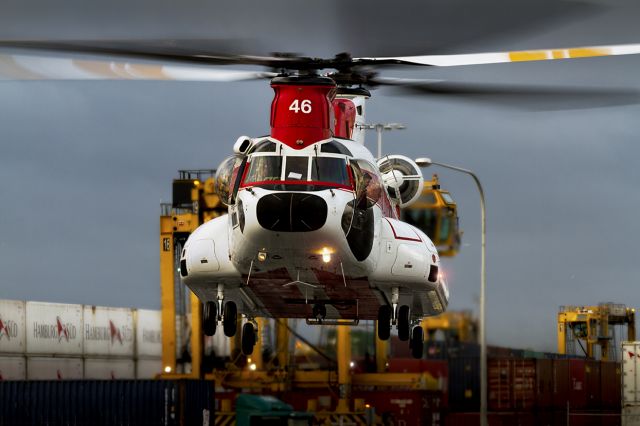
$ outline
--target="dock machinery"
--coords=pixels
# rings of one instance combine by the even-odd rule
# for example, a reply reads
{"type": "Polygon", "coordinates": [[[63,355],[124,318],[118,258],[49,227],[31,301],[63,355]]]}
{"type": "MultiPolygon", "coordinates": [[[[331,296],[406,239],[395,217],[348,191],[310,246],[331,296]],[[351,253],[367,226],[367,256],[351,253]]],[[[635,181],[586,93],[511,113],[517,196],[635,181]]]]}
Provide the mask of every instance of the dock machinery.
{"type": "Polygon", "coordinates": [[[601,303],[596,306],[561,306],[557,319],[558,353],[563,354],[576,354],[578,344],[585,355],[590,358],[606,360],[616,360],[615,351],[619,346],[622,330],[626,325],[626,341],[635,341],[636,337],[635,326],[635,309],[627,307],[623,304],[601,303]],[[621,331],[616,333],[617,326],[621,331]],[[595,349],[599,346],[599,352],[595,349]]]}
{"type": "Polygon", "coordinates": [[[163,370],[166,375],[184,375],[188,377],[201,377],[201,371],[203,338],[201,328],[202,305],[197,297],[181,283],[179,274],[180,252],[189,235],[201,224],[215,217],[226,214],[227,210],[215,193],[215,170],[180,170],[178,178],[173,181],[172,203],[161,204],[160,231],[160,266],[163,355],[162,353],[163,370]]]}

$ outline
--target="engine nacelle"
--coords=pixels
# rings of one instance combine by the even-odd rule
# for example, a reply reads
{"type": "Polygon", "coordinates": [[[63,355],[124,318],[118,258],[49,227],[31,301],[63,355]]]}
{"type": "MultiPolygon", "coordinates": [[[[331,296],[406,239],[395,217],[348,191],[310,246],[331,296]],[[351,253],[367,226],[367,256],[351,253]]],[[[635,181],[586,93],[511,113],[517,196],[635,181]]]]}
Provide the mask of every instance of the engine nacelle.
{"type": "Polygon", "coordinates": [[[399,155],[389,155],[378,160],[377,164],[382,175],[384,185],[386,186],[390,196],[397,200],[401,208],[408,206],[417,200],[422,193],[424,179],[421,170],[413,160],[405,156],[399,155]]]}

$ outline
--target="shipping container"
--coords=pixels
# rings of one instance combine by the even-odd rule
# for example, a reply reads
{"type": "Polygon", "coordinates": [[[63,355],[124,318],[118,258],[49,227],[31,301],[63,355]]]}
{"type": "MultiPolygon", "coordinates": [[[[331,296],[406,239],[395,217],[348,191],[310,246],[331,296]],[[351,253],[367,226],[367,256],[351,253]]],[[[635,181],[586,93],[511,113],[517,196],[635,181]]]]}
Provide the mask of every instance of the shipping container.
{"type": "Polygon", "coordinates": [[[136,379],[154,379],[157,375],[162,373],[162,359],[137,359],[136,362],[136,379]]]}
{"type": "Polygon", "coordinates": [[[541,410],[549,410],[553,408],[554,392],[554,380],[553,367],[554,359],[539,358],[535,360],[536,370],[535,399],[536,400],[535,405],[536,409],[541,410]]]}
{"type": "Polygon", "coordinates": [[[37,302],[26,302],[26,347],[27,355],[82,355],[83,347],[82,305],[77,305],[37,302]]]}
{"type": "Polygon", "coordinates": [[[465,358],[459,357],[449,359],[449,396],[448,401],[450,409],[454,411],[475,411],[479,410],[480,404],[480,379],[479,358],[475,357],[465,358]]]}
{"type": "Polygon", "coordinates": [[[601,408],[601,368],[600,370],[601,361],[593,360],[585,360],[585,389],[588,408],[601,408]]]}
{"type": "Polygon", "coordinates": [[[27,357],[27,380],[76,380],[83,379],[83,360],[80,358],[65,358],[43,357],[27,357]]]}
{"type": "Polygon", "coordinates": [[[97,381],[46,381],[0,382],[0,425],[117,425],[201,425],[206,426],[214,424],[214,381],[177,380],[133,381],[126,380],[118,381],[99,380],[97,381]]]}
{"type": "Polygon", "coordinates": [[[622,426],[640,426],[640,406],[636,405],[628,405],[623,407],[621,414],[622,422],[622,426]]]}
{"type": "Polygon", "coordinates": [[[133,310],[126,308],[120,308],[93,306],[85,305],[83,311],[83,352],[85,356],[93,356],[102,357],[117,356],[133,358],[134,354],[134,331],[133,310]]]}
{"type": "Polygon", "coordinates": [[[495,411],[524,411],[533,409],[535,405],[536,371],[536,364],[534,359],[525,359],[503,358],[501,359],[490,359],[488,362],[488,405],[490,410],[495,411]]]}
{"type": "Polygon", "coordinates": [[[571,378],[569,360],[565,359],[553,360],[552,368],[553,380],[553,393],[552,408],[559,410],[566,410],[569,400],[570,390],[573,389],[574,383],[572,383],[571,378]]]}
{"type": "Polygon", "coordinates": [[[161,311],[157,310],[152,310],[138,309],[136,312],[136,358],[158,358],[162,356],[162,340],[161,311]]]}
{"type": "Polygon", "coordinates": [[[26,360],[24,357],[16,356],[0,356],[0,381],[17,380],[26,380],[26,360]]]}
{"type": "Polygon", "coordinates": [[[622,349],[622,401],[623,407],[633,406],[636,407],[640,407],[640,342],[623,342],[622,349]]]}
{"type": "Polygon", "coordinates": [[[437,392],[410,390],[399,391],[393,390],[387,390],[383,392],[379,391],[361,391],[353,393],[353,398],[359,398],[364,399],[365,404],[368,404],[375,409],[375,414],[382,419],[384,424],[391,424],[411,426],[439,426],[443,425],[444,410],[441,393],[437,392]]]}
{"type": "Polygon", "coordinates": [[[132,359],[113,359],[85,358],[84,363],[84,379],[93,380],[113,380],[132,379],[136,378],[135,371],[135,361],[132,359]]]}
{"type": "Polygon", "coordinates": [[[9,354],[20,355],[24,354],[26,349],[25,302],[21,301],[7,300],[0,300],[0,354],[9,354]]]}
{"type": "Polygon", "coordinates": [[[602,362],[600,365],[600,396],[602,408],[606,410],[619,410],[621,407],[621,367],[619,363],[615,362],[602,362]]]}

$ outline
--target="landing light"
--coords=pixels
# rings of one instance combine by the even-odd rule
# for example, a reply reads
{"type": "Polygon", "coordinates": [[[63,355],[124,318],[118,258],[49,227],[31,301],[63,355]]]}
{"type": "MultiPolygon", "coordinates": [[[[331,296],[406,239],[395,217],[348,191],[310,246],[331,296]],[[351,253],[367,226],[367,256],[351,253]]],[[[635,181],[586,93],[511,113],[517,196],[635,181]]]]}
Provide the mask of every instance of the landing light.
{"type": "Polygon", "coordinates": [[[170,366],[167,366],[164,368],[164,372],[167,373],[171,373],[172,369],[170,366]]]}
{"type": "Polygon", "coordinates": [[[258,259],[260,262],[264,262],[267,258],[267,253],[263,251],[260,251],[258,254],[258,259]]]}
{"type": "Polygon", "coordinates": [[[255,363],[253,363],[249,365],[249,369],[252,371],[256,371],[257,367],[255,363]]]}
{"type": "Polygon", "coordinates": [[[354,368],[355,366],[355,362],[353,361],[351,361],[349,365],[350,365],[350,368],[354,368]]]}
{"type": "Polygon", "coordinates": [[[322,259],[324,263],[329,263],[331,260],[331,253],[329,249],[330,248],[324,247],[322,250],[321,255],[322,253],[322,259]]]}

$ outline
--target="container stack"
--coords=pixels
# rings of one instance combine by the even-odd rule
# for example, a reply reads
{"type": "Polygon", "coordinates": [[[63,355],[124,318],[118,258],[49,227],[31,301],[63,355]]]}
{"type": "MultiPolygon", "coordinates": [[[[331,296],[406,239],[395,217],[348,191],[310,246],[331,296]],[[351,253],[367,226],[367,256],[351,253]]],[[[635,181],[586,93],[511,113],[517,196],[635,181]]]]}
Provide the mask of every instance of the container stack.
{"type": "Polygon", "coordinates": [[[640,342],[623,342],[623,355],[622,366],[623,370],[622,379],[622,426],[640,426],[640,342]]]}
{"type": "Polygon", "coordinates": [[[161,317],[160,311],[67,304],[0,300],[0,380],[67,380],[90,379],[140,379],[153,378],[162,371],[161,317]]]}

